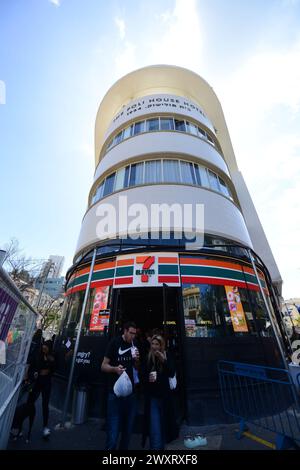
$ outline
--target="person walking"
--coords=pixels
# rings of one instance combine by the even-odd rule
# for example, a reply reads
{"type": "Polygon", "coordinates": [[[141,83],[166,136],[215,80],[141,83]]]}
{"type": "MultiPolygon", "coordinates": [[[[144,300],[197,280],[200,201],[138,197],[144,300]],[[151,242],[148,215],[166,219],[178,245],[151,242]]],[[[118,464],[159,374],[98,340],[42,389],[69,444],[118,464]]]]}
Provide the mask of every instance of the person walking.
{"type": "Polygon", "coordinates": [[[48,437],[51,431],[48,426],[49,414],[49,404],[51,389],[51,379],[55,366],[54,356],[52,354],[52,341],[48,340],[41,344],[39,352],[32,357],[29,369],[29,376],[33,375],[35,379],[34,385],[29,395],[27,402],[30,404],[34,404],[38,398],[41,393],[42,395],[43,426],[43,437],[48,437]]]}
{"type": "Polygon", "coordinates": [[[136,326],[134,322],[127,322],[124,327],[122,336],[112,339],[108,345],[101,367],[102,371],[107,374],[108,380],[108,384],[107,421],[106,419],[107,429],[106,450],[115,450],[117,447],[119,434],[121,431],[121,438],[119,448],[121,450],[128,450],[133,427],[137,411],[137,398],[135,389],[139,380],[137,372],[139,368],[139,352],[134,342],[136,334],[136,326]],[[125,370],[131,380],[132,386],[132,393],[125,397],[117,397],[113,390],[115,383],[125,370]]]}
{"type": "Polygon", "coordinates": [[[142,444],[143,448],[149,435],[150,447],[151,450],[163,450],[166,443],[170,442],[178,437],[178,426],[176,422],[172,393],[170,388],[169,379],[175,375],[175,365],[171,354],[167,353],[165,349],[165,342],[162,336],[158,335],[153,335],[151,342],[151,346],[146,363],[142,373],[145,392],[145,406],[142,444]]]}

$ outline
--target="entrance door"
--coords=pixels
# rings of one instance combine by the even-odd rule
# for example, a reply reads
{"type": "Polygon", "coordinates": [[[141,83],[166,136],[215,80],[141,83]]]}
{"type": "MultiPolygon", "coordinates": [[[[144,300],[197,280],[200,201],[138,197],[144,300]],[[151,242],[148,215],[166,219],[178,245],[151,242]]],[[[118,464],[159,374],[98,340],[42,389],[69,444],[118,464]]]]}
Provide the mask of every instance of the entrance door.
{"type": "Polygon", "coordinates": [[[176,406],[179,420],[185,419],[186,413],[185,384],[183,344],[184,332],[183,317],[181,309],[181,293],[179,288],[164,286],[165,287],[129,288],[114,289],[114,305],[110,333],[113,336],[121,334],[123,326],[127,321],[132,321],[136,323],[137,327],[144,334],[154,329],[160,330],[165,339],[167,350],[171,352],[176,361],[177,381],[178,385],[174,395],[176,395],[176,406]]]}

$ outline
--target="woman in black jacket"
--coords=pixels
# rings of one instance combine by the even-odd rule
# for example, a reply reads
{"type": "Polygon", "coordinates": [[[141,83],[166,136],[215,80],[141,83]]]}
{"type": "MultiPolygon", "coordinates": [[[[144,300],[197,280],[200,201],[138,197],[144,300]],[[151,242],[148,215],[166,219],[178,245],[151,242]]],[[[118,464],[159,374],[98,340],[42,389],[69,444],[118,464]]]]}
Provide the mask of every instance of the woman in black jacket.
{"type": "Polygon", "coordinates": [[[51,389],[51,379],[55,366],[54,356],[52,354],[52,341],[48,340],[42,344],[34,357],[32,357],[30,365],[30,375],[34,375],[35,379],[33,388],[28,397],[28,402],[34,404],[41,392],[42,396],[43,424],[43,436],[47,438],[50,434],[50,429],[48,428],[49,408],[49,404],[51,389]]]}
{"type": "Polygon", "coordinates": [[[157,450],[163,450],[166,442],[170,442],[178,437],[178,427],[175,418],[175,413],[172,394],[169,383],[169,378],[175,376],[175,367],[174,362],[170,354],[165,351],[165,343],[162,336],[156,335],[151,338],[151,347],[145,364],[142,372],[145,392],[145,407],[143,437],[143,447],[145,444],[147,436],[149,436],[150,444],[150,449],[157,450]]]}

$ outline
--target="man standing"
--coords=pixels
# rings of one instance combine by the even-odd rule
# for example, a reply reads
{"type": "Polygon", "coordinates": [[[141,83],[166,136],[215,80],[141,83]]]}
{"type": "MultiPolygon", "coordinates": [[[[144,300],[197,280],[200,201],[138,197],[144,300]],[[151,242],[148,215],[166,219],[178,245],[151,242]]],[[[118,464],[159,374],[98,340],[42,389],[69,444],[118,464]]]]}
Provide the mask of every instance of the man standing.
{"type": "Polygon", "coordinates": [[[119,447],[120,450],[128,450],[130,439],[137,410],[137,399],[135,391],[135,386],[138,381],[137,373],[136,372],[139,367],[139,351],[134,345],[134,341],[136,334],[136,325],[132,322],[127,322],[124,326],[124,331],[122,336],[111,340],[108,346],[101,366],[101,370],[108,374],[109,383],[107,413],[107,435],[106,450],[112,450],[116,449],[119,435],[121,431],[121,441],[119,447]],[[132,392],[129,396],[123,397],[117,397],[113,390],[114,384],[125,369],[132,383],[132,392]]]}

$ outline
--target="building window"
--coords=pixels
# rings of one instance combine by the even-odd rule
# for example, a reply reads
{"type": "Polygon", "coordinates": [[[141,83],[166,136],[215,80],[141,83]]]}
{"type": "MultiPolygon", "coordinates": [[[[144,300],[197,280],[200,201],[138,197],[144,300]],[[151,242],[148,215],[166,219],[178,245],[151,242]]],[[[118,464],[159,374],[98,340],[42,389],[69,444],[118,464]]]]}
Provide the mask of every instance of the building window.
{"type": "Polygon", "coordinates": [[[180,164],[181,165],[181,169],[182,183],[192,184],[196,184],[196,182],[193,165],[192,163],[181,161],[180,164]]]}
{"type": "Polygon", "coordinates": [[[134,135],[137,135],[145,131],[145,121],[139,121],[141,122],[136,122],[134,125],[134,135]]]}
{"type": "Polygon", "coordinates": [[[92,200],[92,204],[93,204],[102,198],[103,194],[104,182],[104,180],[98,187],[96,190],[96,191],[92,200]]]}
{"type": "Polygon", "coordinates": [[[106,177],[96,189],[91,201],[91,205],[115,191],[121,190],[128,187],[138,186],[143,184],[176,183],[186,184],[209,188],[233,200],[230,190],[223,179],[212,171],[198,164],[182,160],[168,159],[157,159],[148,161],[136,163],[119,168],[117,171],[106,177]]]}
{"type": "Polygon", "coordinates": [[[183,120],[174,119],[175,126],[175,130],[177,131],[186,132],[185,121],[183,120]]]}
{"type": "Polygon", "coordinates": [[[198,132],[198,136],[202,138],[206,138],[206,132],[200,128],[198,126],[197,128],[198,132]]]}
{"type": "Polygon", "coordinates": [[[103,194],[103,198],[104,197],[112,193],[114,188],[115,173],[114,173],[110,175],[105,179],[105,181],[103,194]]]}
{"type": "Polygon", "coordinates": [[[220,190],[218,178],[216,174],[210,170],[208,170],[208,174],[210,186],[213,190],[220,192],[220,190]]]}
{"type": "Polygon", "coordinates": [[[219,177],[218,176],[221,192],[227,196],[227,197],[231,197],[231,195],[227,186],[225,182],[219,177]]]}
{"type": "Polygon", "coordinates": [[[124,188],[127,188],[129,185],[129,181],[130,169],[130,165],[128,165],[127,167],[126,165],[125,171],[124,184],[124,188]]]}
{"type": "Polygon", "coordinates": [[[151,132],[160,130],[159,129],[159,118],[153,118],[155,119],[150,119],[146,121],[146,132],[151,132]]]}
{"type": "Polygon", "coordinates": [[[173,118],[160,118],[160,129],[163,130],[174,130],[174,122],[173,118]]]}
{"type": "Polygon", "coordinates": [[[180,182],[180,178],[179,161],[177,160],[163,160],[163,169],[164,181],[167,182],[180,182]]]}
{"type": "Polygon", "coordinates": [[[159,183],[162,181],[161,170],[161,160],[154,160],[150,161],[146,161],[145,164],[145,183],[159,183]]]}
{"type": "Polygon", "coordinates": [[[131,169],[130,176],[129,186],[133,186],[143,184],[143,176],[144,166],[144,162],[140,163],[131,165],[131,169]]]}
{"type": "Polygon", "coordinates": [[[198,131],[197,126],[189,122],[186,122],[186,124],[187,132],[192,134],[198,136],[198,131]]]}
{"type": "Polygon", "coordinates": [[[210,143],[215,146],[215,143],[210,135],[207,134],[205,130],[188,121],[181,119],[175,119],[171,117],[155,117],[143,121],[139,121],[128,126],[122,130],[111,140],[109,142],[106,147],[106,152],[119,143],[131,137],[145,132],[166,131],[173,131],[186,132],[193,135],[203,138],[210,143]]]}
{"type": "Polygon", "coordinates": [[[116,191],[124,188],[125,184],[124,185],[125,177],[125,167],[124,167],[120,169],[116,172],[115,191],[116,191]]]}
{"type": "Polygon", "coordinates": [[[200,170],[198,165],[196,164],[194,164],[195,175],[196,179],[196,184],[200,186],[202,185],[201,182],[200,170]]]}
{"type": "Polygon", "coordinates": [[[133,127],[135,126],[131,125],[129,126],[128,127],[124,129],[123,139],[126,139],[132,136],[133,134],[133,127]]]}
{"type": "Polygon", "coordinates": [[[113,141],[113,145],[116,145],[120,143],[123,139],[122,140],[123,132],[124,131],[122,131],[118,133],[115,137],[113,141]]]}

